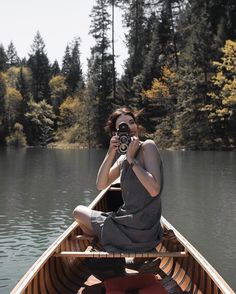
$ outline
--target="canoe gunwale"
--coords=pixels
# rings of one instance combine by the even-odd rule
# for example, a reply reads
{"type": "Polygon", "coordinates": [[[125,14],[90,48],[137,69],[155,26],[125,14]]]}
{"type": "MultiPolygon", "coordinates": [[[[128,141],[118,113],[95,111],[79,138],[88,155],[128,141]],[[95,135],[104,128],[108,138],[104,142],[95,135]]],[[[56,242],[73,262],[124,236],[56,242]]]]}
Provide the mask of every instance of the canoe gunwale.
{"type": "Polygon", "coordinates": [[[235,293],[226,282],[222,277],[214,268],[194,246],[176,229],[162,216],[161,219],[164,228],[168,230],[173,230],[174,233],[178,241],[183,245],[185,249],[197,262],[205,271],[213,281],[224,294],[235,294],[235,293]]]}
{"type": "MultiPolygon", "coordinates": [[[[34,277],[49,259],[51,257],[56,253],[57,253],[57,249],[59,245],[69,237],[69,235],[80,225],[75,221],[49,246],[47,250],[43,252],[43,253],[23,276],[16,285],[10,293],[11,294],[21,293],[23,292],[34,277]]],[[[110,186],[103,190],[101,191],[88,207],[93,208],[103,197],[105,193],[109,190],[110,186]]]]}

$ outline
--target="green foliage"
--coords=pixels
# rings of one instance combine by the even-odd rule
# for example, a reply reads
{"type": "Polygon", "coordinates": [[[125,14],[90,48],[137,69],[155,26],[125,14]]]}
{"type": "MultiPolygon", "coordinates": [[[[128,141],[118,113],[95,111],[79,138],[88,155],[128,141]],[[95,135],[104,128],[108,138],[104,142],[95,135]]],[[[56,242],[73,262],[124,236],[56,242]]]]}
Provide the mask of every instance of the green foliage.
{"type": "Polygon", "coordinates": [[[78,97],[69,97],[65,99],[65,100],[60,106],[60,118],[59,125],[63,128],[68,128],[72,126],[77,122],[80,112],[80,102],[78,97]]]}
{"type": "Polygon", "coordinates": [[[213,63],[216,67],[216,74],[212,76],[212,81],[214,88],[209,94],[211,98],[210,103],[206,105],[202,108],[202,111],[207,113],[212,132],[214,135],[214,139],[217,145],[219,142],[223,147],[232,146],[232,147],[236,146],[236,137],[235,133],[236,121],[236,41],[227,40],[223,49],[222,48],[223,56],[220,61],[213,63]]]}
{"type": "Polygon", "coordinates": [[[45,100],[43,100],[37,103],[32,100],[28,102],[28,106],[29,110],[25,115],[27,123],[27,129],[25,130],[27,134],[27,140],[29,145],[37,146],[38,145],[45,146],[53,140],[53,129],[54,125],[55,115],[53,111],[53,107],[51,105],[47,104],[45,100]]]}
{"type": "Polygon", "coordinates": [[[178,89],[177,108],[177,112],[175,118],[175,127],[174,131],[176,144],[181,146],[187,149],[201,149],[207,148],[207,143],[210,138],[210,134],[207,116],[200,110],[205,103],[207,98],[206,96],[205,75],[200,68],[195,67],[195,69],[192,69],[190,73],[187,68],[178,75],[178,89]]]}
{"type": "Polygon", "coordinates": [[[3,74],[7,88],[8,87],[16,88],[17,86],[18,77],[20,72],[20,68],[18,67],[13,66],[9,68],[3,73],[3,74]]]}
{"type": "Polygon", "coordinates": [[[5,132],[6,128],[5,123],[5,99],[4,99],[6,92],[6,87],[4,79],[2,74],[0,71],[0,145],[3,145],[5,136],[5,132]]]}
{"type": "Polygon", "coordinates": [[[19,91],[18,92],[15,88],[9,87],[8,86],[5,96],[5,124],[10,132],[16,122],[19,121],[21,112],[22,97],[19,91]]]}
{"type": "Polygon", "coordinates": [[[176,77],[176,73],[170,70],[168,67],[164,66],[161,71],[161,77],[158,79],[154,79],[151,88],[147,90],[143,90],[142,93],[143,98],[145,101],[145,112],[146,120],[144,120],[144,125],[147,130],[153,132],[155,131],[154,135],[154,139],[159,142],[160,147],[166,146],[165,147],[169,148],[174,141],[174,136],[173,132],[175,119],[174,114],[176,110],[176,96],[177,88],[176,77]]]}
{"type": "Polygon", "coordinates": [[[28,61],[28,65],[31,70],[32,74],[32,94],[35,101],[38,102],[44,99],[49,100],[50,96],[49,80],[50,80],[51,71],[48,58],[46,53],[45,52],[45,45],[43,40],[39,32],[38,31],[34,39],[32,47],[32,53],[31,53],[28,61]]]}
{"type": "Polygon", "coordinates": [[[65,81],[65,77],[64,77],[60,75],[56,75],[58,76],[54,76],[50,81],[49,84],[51,92],[51,98],[52,104],[56,113],[57,115],[58,113],[58,109],[61,104],[65,98],[66,91],[67,89],[65,81]]]}
{"type": "Polygon", "coordinates": [[[97,140],[98,142],[97,133],[98,125],[95,121],[97,104],[96,106],[96,99],[94,99],[92,91],[92,85],[82,94],[83,100],[79,97],[69,97],[64,101],[60,107],[60,117],[59,128],[56,135],[56,141],[63,145],[72,144],[79,144],[79,146],[91,147],[96,145],[97,140]]]}
{"type": "MultiPolygon", "coordinates": [[[[32,77],[30,69],[26,67],[20,67],[20,69],[17,78],[16,84],[16,88],[21,94],[24,102],[27,102],[29,101],[30,97],[30,86],[32,82],[32,77]]],[[[26,103],[24,105],[24,109],[26,112],[27,107],[26,103]]]]}
{"type": "Polygon", "coordinates": [[[6,137],[6,142],[7,146],[14,147],[26,147],[27,145],[26,137],[23,130],[23,126],[19,123],[15,123],[15,124],[12,131],[10,135],[6,137]]]}
{"type": "Polygon", "coordinates": [[[60,69],[59,65],[57,60],[56,59],[51,67],[51,76],[53,77],[59,75],[60,75],[61,72],[60,69]]]}
{"type": "Polygon", "coordinates": [[[84,83],[82,71],[82,68],[80,60],[80,49],[79,51],[80,44],[80,40],[79,38],[75,38],[70,46],[67,46],[66,49],[65,54],[63,58],[62,74],[64,75],[66,84],[67,86],[67,95],[73,95],[77,93],[84,87],[84,83]]]}
{"type": "Polygon", "coordinates": [[[0,44],[0,72],[5,71],[7,68],[7,56],[4,48],[2,44],[0,44]]]}
{"type": "Polygon", "coordinates": [[[8,67],[17,66],[21,65],[20,64],[20,58],[18,57],[16,49],[12,41],[11,41],[9,45],[6,53],[7,57],[7,61],[8,67]]]}
{"type": "Polygon", "coordinates": [[[108,38],[108,31],[110,27],[111,23],[110,16],[108,12],[108,5],[107,1],[103,0],[97,0],[92,10],[92,15],[91,13],[92,21],[91,28],[90,32],[95,39],[96,43],[94,47],[91,50],[91,58],[89,59],[88,70],[88,85],[93,87],[94,96],[98,101],[98,116],[97,114],[98,122],[98,136],[100,143],[104,145],[107,143],[106,137],[104,135],[104,129],[105,123],[111,111],[114,101],[112,100],[113,78],[113,72],[112,55],[109,53],[110,41],[108,38]]]}
{"type": "Polygon", "coordinates": [[[108,116],[115,107],[126,105],[142,111],[143,115],[140,121],[161,148],[182,148],[196,149],[235,148],[236,107],[235,88],[235,48],[236,20],[235,16],[236,2],[232,0],[193,0],[189,1],[181,0],[124,0],[120,1],[96,0],[91,15],[91,24],[90,33],[95,40],[88,63],[87,79],[85,83],[80,62],[80,38],[75,38],[66,48],[61,71],[57,61],[50,65],[45,49],[45,44],[39,32],[35,35],[29,56],[20,60],[12,41],[6,52],[0,44],[0,144],[24,145],[24,132],[29,145],[45,145],[54,141],[87,146],[106,145],[108,139],[104,131],[104,126],[108,116]],[[115,57],[114,47],[117,34],[114,19],[114,8],[123,10],[123,23],[128,31],[125,37],[128,53],[128,57],[124,64],[124,74],[117,80],[115,66],[115,57]],[[225,45],[223,51],[219,50],[225,45]]]}

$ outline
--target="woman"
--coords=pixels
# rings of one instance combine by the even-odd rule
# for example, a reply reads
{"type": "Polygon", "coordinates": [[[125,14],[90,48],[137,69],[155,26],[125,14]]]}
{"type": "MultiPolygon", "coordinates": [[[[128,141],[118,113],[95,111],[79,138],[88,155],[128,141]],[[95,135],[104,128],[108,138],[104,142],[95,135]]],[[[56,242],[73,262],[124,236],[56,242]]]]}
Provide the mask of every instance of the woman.
{"type": "Polygon", "coordinates": [[[162,228],[160,223],[161,213],[161,200],[160,195],[162,190],[163,182],[162,162],[157,148],[153,140],[148,140],[141,142],[138,137],[138,127],[134,113],[128,108],[124,107],[118,109],[111,114],[107,125],[112,135],[109,148],[104,160],[99,169],[97,177],[97,188],[100,190],[104,189],[120,176],[122,195],[124,203],[117,212],[108,213],[92,210],[84,206],[79,205],[74,211],[74,216],[76,220],[80,225],[85,234],[98,237],[99,241],[106,251],[111,252],[117,251],[142,252],[153,250],[160,241],[163,234],[162,228]],[[132,138],[125,155],[118,156],[119,137],[116,133],[119,125],[122,122],[127,123],[130,131],[130,135],[132,138]]]}

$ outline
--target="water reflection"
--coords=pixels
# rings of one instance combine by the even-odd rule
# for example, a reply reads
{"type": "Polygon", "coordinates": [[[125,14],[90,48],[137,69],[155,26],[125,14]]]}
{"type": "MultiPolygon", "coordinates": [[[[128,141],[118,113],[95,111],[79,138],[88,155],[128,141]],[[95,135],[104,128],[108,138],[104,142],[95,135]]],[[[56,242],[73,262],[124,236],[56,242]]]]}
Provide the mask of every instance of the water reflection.
{"type": "MultiPolygon", "coordinates": [[[[30,149],[16,150],[3,148],[0,152],[0,267],[0,292],[4,294],[9,292],[23,274],[42,253],[72,222],[72,212],[75,206],[79,204],[88,205],[98,193],[95,186],[97,170],[105,154],[105,150],[62,150],[30,149]]],[[[235,226],[236,222],[236,201],[235,197],[236,183],[235,179],[236,169],[236,154],[232,152],[167,152],[162,152],[165,171],[165,187],[163,195],[163,211],[166,218],[180,230],[219,271],[231,286],[236,290],[236,282],[234,281],[236,248],[235,226]]]]}

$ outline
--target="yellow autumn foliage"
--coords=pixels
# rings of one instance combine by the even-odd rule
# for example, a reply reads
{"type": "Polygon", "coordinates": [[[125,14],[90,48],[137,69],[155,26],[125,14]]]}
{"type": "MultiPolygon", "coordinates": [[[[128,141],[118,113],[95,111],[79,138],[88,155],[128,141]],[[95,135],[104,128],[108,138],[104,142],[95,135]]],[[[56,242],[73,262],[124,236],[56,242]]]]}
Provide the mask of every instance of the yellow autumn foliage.
{"type": "Polygon", "coordinates": [[[78,97],[68,97],[60,106],[60,115],[61,125],[65,127],[69,127],[76,123],[77,120],[80,113],[80,104],[81,104],[78,97]]]}
{"type": "Polygon", "coordinates": [[[54,99],[59,99],[63,96],[67,89],[65,81],[65,77],[64,77],[60,75],[56,75],[58,76],[54,76],[50,81],[49,84],[51,91],[51,98],[54,99]]]}
{"type": "Polygon", "coordinates": [[[217,120],[222,121],[231,119],[232,115],[235,111],[236,101],[236,42],[231,40],[227,40],[224,47],[222,51],[224,54],[220,61],[214,63],[217,68],[217,72],[212,78],[213,83],[216,87],[215,91],[207,94],[212,98],[212,104],[204,106],[202,111],[207,111],[209,112],[208,116],[211,123],[217,120]]]}
{"type": "Polygon", "coordinates": [[[171,83],[174,79],[176,75],[175,74],[175,73],[170,70],[167,66],[163,66],[165,67],[162,67],[162,77],[158,79],[155,78],[152,83],[152,85],[151,89],[145,91],[144,89],[142,92],[142,96],[143,96],[148,99],[152,99],[169,97],[171,95],[170,93],[170,89],[171,83]]]}

